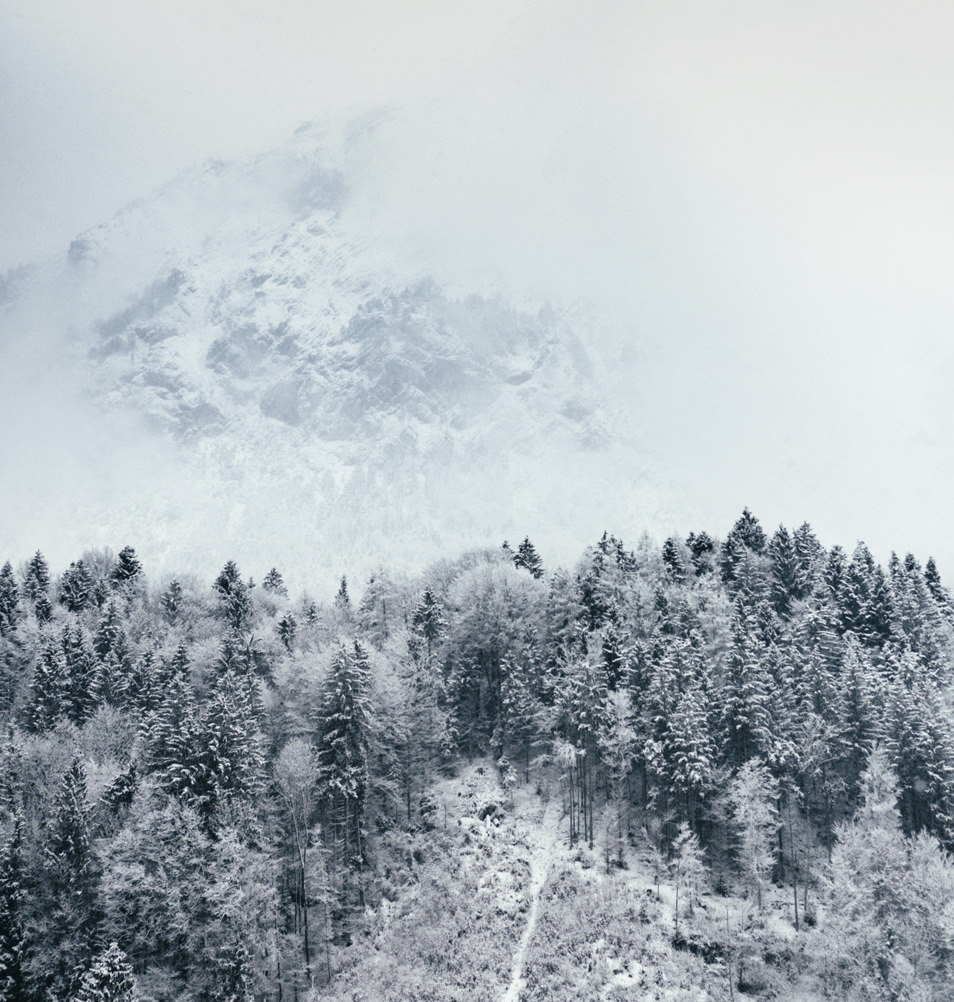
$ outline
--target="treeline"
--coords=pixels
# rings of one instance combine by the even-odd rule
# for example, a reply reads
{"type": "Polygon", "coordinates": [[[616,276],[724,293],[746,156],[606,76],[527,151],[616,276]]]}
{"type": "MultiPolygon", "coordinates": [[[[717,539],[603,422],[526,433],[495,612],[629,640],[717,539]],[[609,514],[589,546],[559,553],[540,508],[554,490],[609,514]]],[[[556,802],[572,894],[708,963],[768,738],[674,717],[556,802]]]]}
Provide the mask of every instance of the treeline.
{"type": "Polygon", "coordinates": [[[676,880],[695,883],[704,851],[722,883],[744,878],[759,896],[768,877],[791,885],[796,912],[812,914],[810,896],[850,817],[876,802],[874,787],[888,775],[897,788],[879,792],[882,813],[898,808],[897,838],[918,835],[940,850],[954,848],[954,721],[950,699],[954,606],[933,562],[894,557],[882,568],[862,543],[851,554],[822,545],[808,525],[767,534],[747,510],[721,541],[702,533],[633,548],[606,534],[571,570],[548,570],[530,540],[435,565],[415,581],[382,569],[353,603],[346,580],[328,602],[289,597],[278,569],[255,583],[229,561],[214,582],[183,578],[150,585],[134,550],[89,552],[55,576],[39,551],[24,567],[0,569],[0,708],[5,726],[0,771],[0,999],[33,1000],[112,997],[104,986],[132,985],[153,999],[297,998],[335,977],[334,953],[351,941],[357,916],[387,893],[385,834],[400,828],[427,831],[439,822],[430,782],[462,756],[492,755],[505,789],[544,775],[560,776],[571,838],[599,848],[610,865],[647,837],[656,853],[680,861],[676,880]]]}

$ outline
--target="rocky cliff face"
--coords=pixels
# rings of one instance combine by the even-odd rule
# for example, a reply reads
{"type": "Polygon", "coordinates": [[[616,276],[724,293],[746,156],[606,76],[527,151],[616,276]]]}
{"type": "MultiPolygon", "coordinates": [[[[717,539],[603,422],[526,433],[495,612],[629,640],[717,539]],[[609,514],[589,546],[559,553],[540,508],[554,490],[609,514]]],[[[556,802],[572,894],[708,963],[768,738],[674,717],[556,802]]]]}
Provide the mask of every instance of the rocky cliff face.
{"type": "Polygon", "coordinates": [[[530,532],[573,541],[599,528],[608,511],[607,471],[613,470],[614,509],[625,508],[641,488],[638,475],[619,476],[628,461],[619,431],[608,415],[589,355],[567,321],[549,308],[518,309],[493,296],[447,289],[382,257],[349,222],[347,174],[353,151],[347,142],[304,129],[286,148],[237,164],[205,164],[75,240],[61,261],[6,277],[3,288],[10,337],[69,335],[67,355],[98,408],[142,423],[172,451],[129,497],[96,499],[86,517],[141,547],[188,553],[211,564],[230,547],[269,564],[291,559],[303,569],[433,557],[441,549],[530,532]],[[117,509],[135,513],[140,525],[117,521],[117,509]]]}

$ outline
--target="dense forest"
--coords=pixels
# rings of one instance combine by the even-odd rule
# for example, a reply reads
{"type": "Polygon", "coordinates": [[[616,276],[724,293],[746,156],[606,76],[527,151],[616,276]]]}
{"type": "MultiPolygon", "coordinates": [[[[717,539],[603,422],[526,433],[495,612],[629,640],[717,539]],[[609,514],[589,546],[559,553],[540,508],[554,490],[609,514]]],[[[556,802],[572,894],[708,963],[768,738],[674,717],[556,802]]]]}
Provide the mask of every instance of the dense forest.
{"type": "Polygon", "coordinates": [[[606,534],[569,570],[547,568],[530,539],[438,563],[415,579],[383,568],[357,590],[343,577],[336,596],[290,596],[277,568],[255,583],[230,560],[215,580],[151,580],[133,549],[88,551],[57,574],[41,554],[0,574],[0,999],[19,1002],[128,999],[234,1002],[255,999],[489,999],[502,997],[528,916],[530,864],[514,877],[515,908],[482,906],[483,882],[504,849],[488,837],[531,800],[550,812],[568,865],[539,887],[538,946],[527,942],[521,999],[646,998],[646,974],[677,954],[689,965],[654,991],[657,998],[769,997],[802,979],[805,998],[948,999],[954,979],[954,807],[954,605],[933,561],[893,555],[883,568],[864,545],[825,548],[808,524],[768,534],[747,509],[721,541],[703,532],[630,547],[606,534]],[[642,969],[642,987],[601,971],[590,950],[597,940],[642,969]],[[641,868],[651,888],[637,899],[613,882],[641,868]],[[771,918],[782,910],[795,938],[774,933],[771,918]],[[465,864],[477,852],[484,870],[465,864]]]}

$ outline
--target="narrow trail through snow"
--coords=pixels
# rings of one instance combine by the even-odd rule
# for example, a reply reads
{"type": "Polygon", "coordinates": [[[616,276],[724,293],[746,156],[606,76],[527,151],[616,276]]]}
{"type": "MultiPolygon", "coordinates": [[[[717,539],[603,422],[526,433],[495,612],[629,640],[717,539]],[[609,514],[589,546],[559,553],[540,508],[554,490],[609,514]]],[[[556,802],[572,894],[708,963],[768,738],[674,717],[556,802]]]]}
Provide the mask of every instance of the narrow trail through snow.
{"type": "Polygon", "coordinates": [[[520,993],[524,985],[523,971],[528,948],[536,926],[539,912],[540,896],[550,872],[555,853],[561,814],[561,804],[558,798],[546,804],[543,811],[543,820],[539,828],[521,829],[530,844],[530,904],[525,928],[513,959],[511,980],[500,1002],[519,1002],[520,993]]]}

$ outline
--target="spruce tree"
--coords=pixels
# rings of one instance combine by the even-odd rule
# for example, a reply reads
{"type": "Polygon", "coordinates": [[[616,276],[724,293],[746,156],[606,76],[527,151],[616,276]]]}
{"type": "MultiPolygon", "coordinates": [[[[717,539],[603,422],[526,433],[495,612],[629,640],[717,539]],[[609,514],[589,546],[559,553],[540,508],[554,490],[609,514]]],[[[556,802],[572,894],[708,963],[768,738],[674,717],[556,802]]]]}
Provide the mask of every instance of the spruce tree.
{"type": "Polygon", "coordinates": [[[180,611],[182,603],[183,595],[182,587],[178,580],[173,580],[160,598],[160,604],[166,621],[171,625],[175,625],[178,621],[180,611]]]}
{"type": "Polygon", "coordinates": [[[24,967],[26,946],[25,913],[27,898],[23,852],[23,819],[18,813],[14,819],[13,829],[8,840],[0,852],[0,1002],[16,1002],[27,997],[27,989],[24,967]]]}
{"type": "Polygon", "coordinates": [[[78,759],[74,759],[63,779],[51,813],[43,846],[48,906],[44,913],[41,954],[34,958],[34,963],[41,964],[50,995],[76,992],[79,974],[89,961],[97,919],[96,906],[96,862],[93,850],[85,773],[78,759]]]}
{"type": "Polygon", "coordinates": [[[133,548],[127,545],[120,552],[110,575],[112,583],[118,587],[129,584],[139,579],[142,573],[142,566],[133,548]]]}
{"type": "Polygon", "coordinates": [[[139,998],[131,966],[127,957],[114,940],[95,960],[90,968],[83,977],[74,1002],[135,1002],[139,998]]]}
{"type": "Polygon", "coordinates": [[[363,831],[365,803],[369,778],[369,758],[371,719],[370,687],[371,675],[366,654],[356,641],[351,649],[341,645],[332,659],[329,675],[322,694],[318,751],[318,785],[325,799],[333,827],[344,841],[351,865],[360,865],[364,859],[363,831]]]}
{"type": "Polygon", "coordinates": [[[250,598],[251,582],[247,585],[242,582],[239,570],[235,562],[230,560],[224,566],[213,586],[219,598],[221,611],[226,621],[232,630],[238,632],[244,631],[249,625],[252,613],[251,596],[250,598]]]}
{"type": "Polygon", "coordinates": [[[283,597],[288,597],[288,592],[281,574],[277,569],[273,567],[266,574],[262,582],[263,589],[268,593],[283,597]]]}
{"type": "Polygon", "coordinates": [[[277,624],[276,632],[286,651],[290,652],[297,633],[297,620],[289,610],[277,624]]]}
{"type": "Polygon", "coordinates": [[[715,543],[708,533],[704,532],[697,533],[690,533],[686,540],[686,545],[690,553],[695,573],[698,577],[712,570],[715,550],[715,543]]]}
{"type": "Polygon", "coordinates": [[[515,567],[526,570],[537,580],[543,576],[543,563],[529,537],[525,537],[513,558],[515,567]]]}
{"type": "Polygon", "coordinates": [[[60,584],[59,602],[72,612],[81,612],[90,605],[93,582],[84,561],[81,559],[71,563],[69,569],[63,574],[60,584]]]}
{"type": "Polygon", "coordinates": [[[20,615],[19,608],[19,591],[11,564],[8,560],[0,571],[0,636],[8,636],[14,632],[20,615]]]}
{"type": "Polygon", "coordinates": [[[429,659],[432,655],[434,648],[446,630],[446,624],[443,614],[443,607],[437,599],[429,586],[425,588],[420,602],[412,614],[412,625],[414,629],[425,641],[429,659]]]}
{"type": "Polygon", "coordinates": [[[39,549],[29,561],[24,579],[24,594],[31,604],[35,604],[41,596],[47,596],[50,584],[50,578],[48,564],[39,549]]]}

